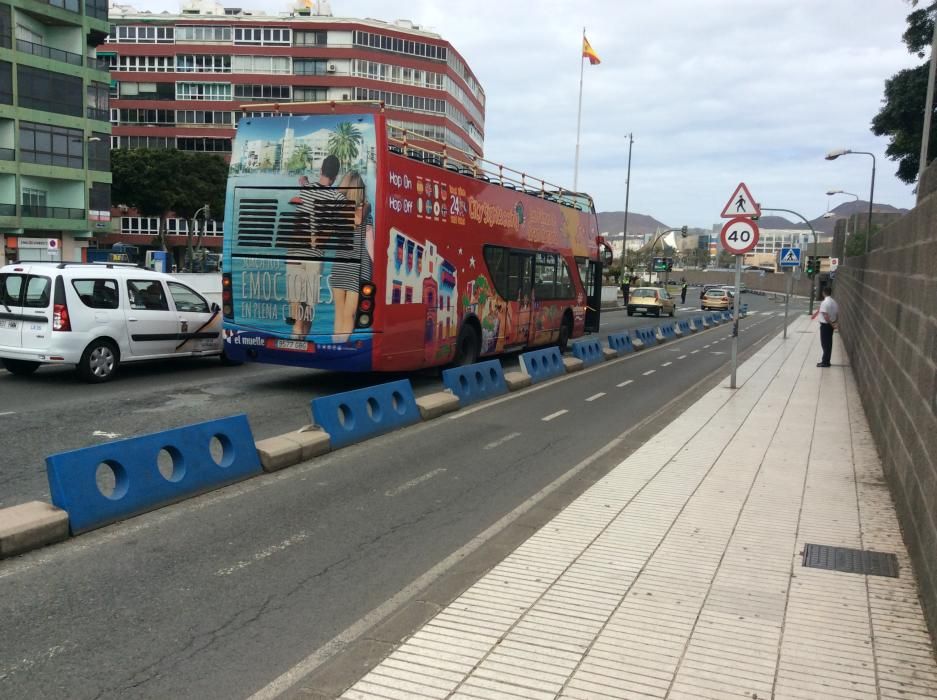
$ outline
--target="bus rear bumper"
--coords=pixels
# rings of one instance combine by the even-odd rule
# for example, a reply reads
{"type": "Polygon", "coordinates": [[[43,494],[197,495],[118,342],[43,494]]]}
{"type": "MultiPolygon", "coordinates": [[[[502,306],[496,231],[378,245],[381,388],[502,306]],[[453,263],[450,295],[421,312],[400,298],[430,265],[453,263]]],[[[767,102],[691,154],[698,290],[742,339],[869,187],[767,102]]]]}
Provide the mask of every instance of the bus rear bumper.
{"type": "Polygon", "coordinates": [[[277,338],[258,332],[229,330],[225,329],[225,355],[235,362],[259,362],[337,371],[372,371],[373,334],[356,333],[345,340],[336,342],[331,336],[312,337],[301,340],[277,338]]]}

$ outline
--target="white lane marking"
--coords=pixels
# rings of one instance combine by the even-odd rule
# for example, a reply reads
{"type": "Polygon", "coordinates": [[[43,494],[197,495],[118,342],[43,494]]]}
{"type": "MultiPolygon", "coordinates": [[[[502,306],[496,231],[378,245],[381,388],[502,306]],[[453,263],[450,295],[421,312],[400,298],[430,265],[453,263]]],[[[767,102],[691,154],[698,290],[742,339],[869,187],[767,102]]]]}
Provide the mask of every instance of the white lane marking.
{"type": "Polygon", "coordinates": [[[249,559],[239,561],[232,566],[214,572],[216,576],[227,576],[245,568],[256,562],[261,561],[298,543],[308,538],[308,534],[304,531],[301,531],[277,544],[272,545],[257,552],[249,559]]]}
{"type": "Polygon", "coordinates": [[[393,489],[391,489],[385,492],[385,496],[389,497],[393,497],[430,479],[437,475],[446,471],[446,468],[438,468],[411,480],[393,489]]]}
{"type": "Polygon", "coordinates": [[[547,416],[543,417],[541,420],[545,422],[548,422],[564,414],[568,413],[568,409],[563,409],[547,416]]]}
{"type": "Polygon", "coordinates": [[[598,393],[585,399],[586,402],[591,402],[606,395],[606,393],[604,392],[600,392],[598,393]]]}
{"type": "Polygon", "coordinates": [[[712,346],[712,344],[708,344],[704,346],[704,349],[707,349],[712,346]]]}
{"type": "Polygon", "coordinates": [[[684,359],[688,356],[685,354],[680,356],[676,359],[680,360],[684,359]]]}
{"type": "Polygon", "coordinates": [[[722,355],[727,353],[720,351],[719,351],[712,351],[711,354],[716,355],[722,355]]]}
{"type": "Polygon", "coordinates": [[[696,354],[700,351],[698,349],[696,350],[694,350],[689,353],[691,354],[696,354]]]}
{"type": "Polygon", "coordinates": [[[666,367],[671,365],[674,363],[667,361],[669,362],[663,363],[659,366],[663,367],[666,367]]]}
{"type": "Polygon", "coordinates": [[[486,450],[490,450],[495,448],[521,435],[518,431],[507,435],[497,440],[486,445],[483,449],[486,450]]]}
{"type": "Polygon", "coordinates": [[[776,312],[773,311],[768,311],[764,312],[760,312],[763,313],[761,314],[767,316],[772,315],[776,312]]]}
{"type": "Polygon", "coordinates": [[[14,415],[15,413],[15,411],[8,411],[4,412],[0,412],[0,416],[14,415]]]}
{"type": "Polygon", "coordinates": [[[109,432],[97,430],[92,432],[92,436],[99,437],[104,437],[110,439],[114,439],[122,436],[120,433],[109,432]]]}
{"type": "Polygon", "coordinates": [[[514,522],[592,463],[620,445],[625,437],[633,429],[629,430],[580,462],[553,482],[549,484],[417,579],[379,606],[373,609],[288,670],[254,693],[248,700],[274,700],[318,668],[327,660],[347,648],[349,644],[380,621],[386,618],[419,592],[423,591],[456,564],[464,559],[514,522]]]}
{"type": "Polygon", "coordinates": [[[626,386],[634,382],[630,379],[615,385],[619,388],[626,386]]]}
{"type": "Polygon", "coordinates": [[[648,376],[656,372],[656,371],[654,368],[643,373],[643,376],[648,376]]]}

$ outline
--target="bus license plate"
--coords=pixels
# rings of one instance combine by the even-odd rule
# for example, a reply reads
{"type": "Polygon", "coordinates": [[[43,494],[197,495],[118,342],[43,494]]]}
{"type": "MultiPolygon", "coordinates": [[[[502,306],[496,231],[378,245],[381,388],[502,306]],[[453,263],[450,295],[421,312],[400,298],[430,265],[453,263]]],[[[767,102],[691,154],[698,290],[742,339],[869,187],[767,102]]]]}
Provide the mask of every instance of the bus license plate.
{"type": "Polygon", "coordinates": [[[277,349],[296,351],[308,351],[309,347],[309,343],[305,341],[287,340],[280,339],[276,341],[277,349]]]}
{"type": "Polygon", "coordinates": [[[0,319],[0,328],[13,329],[17,329],[17,321],[11,320],[0,319]]]}

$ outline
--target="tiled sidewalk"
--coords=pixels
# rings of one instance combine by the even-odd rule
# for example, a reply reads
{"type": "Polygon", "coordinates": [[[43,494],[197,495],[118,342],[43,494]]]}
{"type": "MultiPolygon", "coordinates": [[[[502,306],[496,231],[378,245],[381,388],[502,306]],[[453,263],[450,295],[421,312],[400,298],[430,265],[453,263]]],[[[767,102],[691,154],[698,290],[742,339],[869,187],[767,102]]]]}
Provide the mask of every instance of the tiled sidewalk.
{"type": "Polygon", "coordinates": [[[405,642],[342,696],[346,698],[749,698],[900,698],[905,700],[937,698],[937,670],[895,514],[853,380],[838,341],[831,370],[814,367],[820,353],[815,325],[804,317],[790,328],[788,341],[776,337],[739,368],[739,390],[716,387],[613,470],[405,642]],[[897,553],[899,579],[801,567],[801,553],[806,542],[897,553]]]}

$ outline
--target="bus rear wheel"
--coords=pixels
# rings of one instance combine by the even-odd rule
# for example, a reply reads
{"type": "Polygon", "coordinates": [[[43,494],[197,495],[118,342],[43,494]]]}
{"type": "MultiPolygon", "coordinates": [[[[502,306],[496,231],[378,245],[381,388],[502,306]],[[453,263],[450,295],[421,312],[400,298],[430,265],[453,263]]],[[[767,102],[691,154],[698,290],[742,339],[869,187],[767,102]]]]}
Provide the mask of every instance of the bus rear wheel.
{"type": "Polygon", "coordinates": [[[457,366],[469,365],[475,363],[478,359],[480,352],[480,339],[478,333],[473,325],[466,323],[462,327],[457,338],[456,347],[456,356],[453,364],[457,366]]]}

